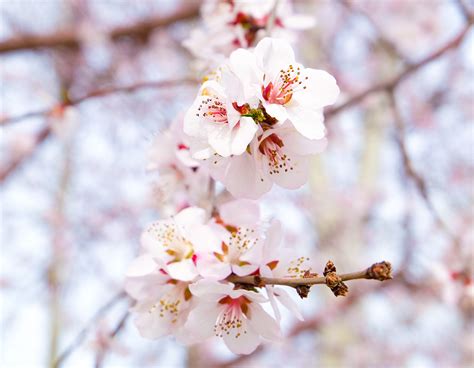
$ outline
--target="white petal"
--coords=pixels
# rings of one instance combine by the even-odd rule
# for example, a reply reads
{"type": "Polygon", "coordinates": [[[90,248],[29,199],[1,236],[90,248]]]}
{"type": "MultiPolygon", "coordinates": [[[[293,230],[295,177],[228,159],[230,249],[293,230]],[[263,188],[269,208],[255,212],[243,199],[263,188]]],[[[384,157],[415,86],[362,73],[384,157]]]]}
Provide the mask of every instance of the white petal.
{"type": "Polygon", "coordinates": [[[239,276],[246,276],[251,274],[256,271],[259,267],[258,265],[254,265],[250,264],[252,265],[237,266],[239,265],[232,265],[232,272],[239,276]]]}
{"type": "Polygon", "coordinates": [[[182,335],[185,343],[190,344],[200,342],[214,335],[214,328],[219,312],[219,305],[216,303],[210,303],[200,300],[196,307],[190,311],[186,322],[183,329],[188,332],[186,337],[182,335]]]}
{"type": "Polygon", "coordinates": [[[208,132],[208,142],[211,147],[220,155],[224,157],[229,157],[232,153],[231,146],[232,134],[232,130],[228,124],[223,124],[218,126],[213,126],[208,132]]]}
{"type": "Polygon", "coordinates": [[[202,257],[198,257],[197,262],[197,267],[200,275],[205,278],[213,280],[223,280],[232,273],[231,267],[228,263],[222,262],[216,259],[214,255],[205,255],[202,257]]]}
{"type": "Polygon", "coordinates": [[[269,340],[276,341],[280,340],[280,327],[276,320],[266,313],[260,305],[255,303],[251,303],[249,308],[250,312],[250,323],[252,328],[263,337],[269,340]]]}
{"type": "Polygon", "coordinates": [[[161,318],[159,308],[151,309],[153,304],[154,303],[148,303],[146,307],[153,311],[151,313],[147,311],[138,314],[134,322],[141,336],[145,338],[152,339],[157,339],[171,333],[172,324],[171,321],[172,318],[170,313],[166,313],[161,318]]]}
{"type": "MultiPolygon", "coordinates": [[[[295,189],[299,188],[305,184],[308,180],[309,174],[309,156],[300,156],[292,154],[288,151],[282,150],[282,154],[286,154],[291,160],[291,165],[292,169],[284,170],[280,168],[278,172],[271,175],[271,179],[277,184],[282,187],[288,189],[295,189]]],[[[272,166],[267,166],[270,171],[272,166]]],[[[268,163],[268,160],[265,156],[265,159],[268,163]]]]}
{"type": "Polygon", "coordinates": [[[282,288],[277,288],[275,287],[274,291],[274,295],[280,303],[284,306],[298,319],[302,321],[304,320],[304,319],[301,313],[297,304],[286,291],[282,288]]]}
{"type": "Polygon", "coordinates": [[[257,45],[254,51],[259,67],[264,71],[267,80],[271,81],[279,74],[281,69],[287,69],[289,65],[295,63],[295,58],[294,53],[290,45],[285,41],[281,39],[269,38],[268,37],[261,40],[257,45]]]}
{"type": "Polygon", "coordinates": [[[215,280],[203,279],[189,285],[191,293],[196,296],[201,297],[205,297],[210,300],[218,300],[222,295],[226,295],[233,291],[233,284],[229,283],[222,283],[215,280]]]}
{"type": "Polygon", "coordinates": [[[264,100],[263,104],[267,113],[276,119],[280,122],[285,122],[288,118],[288,114],[286,109],[283,105],[277,104],[272,104],[265,101],[264,100]]]}
{"type": "Polygon", "coordinates": [[[326,129],[323,123],[324,119],[323,115],[322,110],[309,109],[295,103],[293,103],[287,107],[288,118],[299,133],[300,133],[305,137],[309,139],[321,139],[325,137],[326,133],[326,129]]]}
{"type": "Polygon", "coordinates": [[[237,125],[233,129],[233,133],[231,145],[231,154],[236,155],[240,155],[246,151],[247,147],[254,137],[258,129],[257,125],[251,117],[242,117],[237,125]]]}
{"type": "Polygon", "coordinates": [[[191,281],[195,279],[198,275],[196,267],[191,259],[187,259],[185,260],[171,263],[166,266],[166,270],[170,276],[172,278],[176,280],[187,281],[191,281]]]}
{"type": "Polygon", "coordinates": [[[204,209],[196,207],[189,207],[184,209],[174,216],[173,217],[176,223],[181,226],[184,227],[203,224],[206,220],[206,213],[204,209]]]}
{"type": "Polygon", "coordinates": [[[252,157],[248,154],[245,153],[241,155],[233,157],[230,161],[223,183],[232,195],[238,198],[258,199],[261,195],[270,190],[272,184],[262,172],[257,171],[255,163],[252,157]]]}
{"type": "Polygon", "coordinates": [[[260,343],[260,338],[256,332],[253,329],[249,328],[249,323],[243,318],[241,329],[232,329],[229,334],[224,334],[223,337],[224,342],[231,352],[235,354],[250,354],[257,348],[260,343]],[[240,336],[235,335],[240,332],[240,336]]]}
{"type": "Polygon", "coordinates": [[[149,254],[143,254],[132,261],[126,273],[126,277],[137,277],[144,276],[151,273],[156,272],[158,268],[157,264],[149,254]]]}
{"type": "Polygon", "coordinates": [[[292,97],[302,105],[315,109],[321,108],[325,106],[334,104],[340,92],[334,77],[325,71],[316,69],[306,68],[301,73],[301,79],[303,82],[306,89],[299,89],[292,97]]]}
{"type": "Polygon", "coordinates": [[[326,149],[327,145],[327,138],[317,139],[308,139],[303,136],[298,132],[294,131],[280,136],[283,141],[287,150],[298,155],[312,155],[320,153],[326,149]]]}
{"type": "Polygon", "coordinates": [[[190,234],[192,235],[194,250],[197,255],[201,254],[210,253],[218,251],[221,251],[221,241],[217,235],[212,231],[210,227],[206,225],[192,227],[190,234]]]}
{"type": "Polygon", "coordinates": [[[221,217],[226,223],[233,224],[237,224],[241,226],[245,226],[254,225],[259,221],[260,217],[260,209],[258,203],[254,201],[245,199],[241,199],[228,202],[220,206],[219,211],[221,217]]]}

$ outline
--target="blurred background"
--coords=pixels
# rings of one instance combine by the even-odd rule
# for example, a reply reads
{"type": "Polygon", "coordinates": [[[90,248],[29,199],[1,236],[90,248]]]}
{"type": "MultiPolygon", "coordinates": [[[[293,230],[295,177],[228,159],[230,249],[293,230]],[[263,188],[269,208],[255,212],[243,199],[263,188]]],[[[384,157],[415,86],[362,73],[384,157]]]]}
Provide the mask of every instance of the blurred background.
{"type": "Polygon", "coordinates": [[[298,34],[293,43],[303,65],[327,70],[337,78],[342,92],[337,105],[326,113],[330,147],[313,161],[310,183],[299,191],[272,190],[262,200],[266,216],[282,220],[287,240],[302,255],[310,255],[319,274],[330,258],[342,273],[361,270],[378,260],[392,261],[394,280],[383,283],[362,280],[349,282],[349,296],[335,298],[327,288],[313,288],[308,299],[299,301],[306,319],[303,323],[284,316],[284,343],[263,346],[250,356],[234,357],[219,341],[211,341],[188,349],[169,338],[151,342],[140,337],[128,312],[129,302],[121,293],[123,274],[137,252],[139,236],[145,224],[163,215],[146,170],[147,154],[153,138],[190,105],[198,87],[190,53],[181,44],[200,23],[199,2],[164,0],[40,0],[2,0],[0,25],[1,107],[1,154],[0,161],[1,205],[0,293],[1,367],[362,367],[471,367],[474,363],[473,217],[474,183],[474,33],[472,29],[474,2],[470,0],[417,0],[293,1],[295,12],[313,16],[317,25],[298,34]]]}

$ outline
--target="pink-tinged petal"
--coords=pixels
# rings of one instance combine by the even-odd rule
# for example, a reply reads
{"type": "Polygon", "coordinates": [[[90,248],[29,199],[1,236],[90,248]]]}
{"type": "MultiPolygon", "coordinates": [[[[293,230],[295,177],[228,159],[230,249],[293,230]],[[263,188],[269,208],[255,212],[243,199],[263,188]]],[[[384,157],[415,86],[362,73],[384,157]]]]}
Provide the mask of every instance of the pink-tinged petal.
{"type": "Polygon", "coordinates": [[[269,38],[268,37],[261,40],[257,45],[254,51],[258,65],[265,73],[265,79],[268,81],[272,81],[279,74],[281,69],[287,69],[289,65],[295,63],[295,58],[293,50],[287,42],[281,39],[269,38]]]}
{"type": "Polygon", "coordinates": [[[223,334],[223,338],[224,342],[231,352],[235,354],[244,354],[244,355],[252,353],[257,348],[261,341],[259,335],[249,327],[249,324],[247,320],[243,319],[241,328],[237,329],[232,329],[229,334],[223,334]]]}
{"type": "Polygon", "coordinates": [[[203,224],[206,220],[206,212],[204,209],[196,207],[189,207],[184,209],[174,216],[173,217],[177,225],[184,227],[203,224]]]}
{"type": "Polygon", "coordinates": [[[166,266],[166,270],[170,276],[172,278],[176,280],[187,281],[192,281],[199,275],[192,259],[187,259],[185,260],[171,263],[166,266]]]}
{"type": "Polygon", "coordinates": [[[246,153],[232,158],[227,169],[223,183],[233,196],[239,198],[258,199],[263,194],[270,190],[272,183],[263,173],[257,170],[254,159],[249,154],[246,153]]]}
{"type": "Polygon", "coordinates": [[[185,323],[183,333],[180,334],[180,341],[181,341],[187,344],[191,344],[204,341],[206,339],[214,335],[214,328],[218,315],[220,311],[219,307],[222,307],[217,303],[210,303],[203,300],[200,300],[196,307],[191,310],[185,323]]]}
{"type": "Polygon", "coordinates": [[[266,264],[275,260],[275,254],[280,248],[283,236],[282,226],[279,220],[272,220],[269,228],[266,233],[265,244],[264,242],[263,253],[262,257],[265,264],[266,264]]]}
{"type": "Polygon", "coordinates": [[[146,275],[157,271],[157,264],[149,254],[143,254],[132,261],[126,273],[126,277],[138,277],[146,275]]]}
{"type": "Polygon", "coordinates": [[[227,263],[219,261],[214,255],[210,254],[208,255],[203,255],[202,257],[198,257],[197,263],[197,267],[199,274],[203,277],[207,279],[216,280],[223,280],[232,273],[231,266],[227,263]]]}
{"type": "Polygon", "coordinates": [[[340,92],[339,88],[334,77],[325,71],[315,69],[307,68],[301,71],[301,79],[306,89],[300,89],[294,93],[293,98],[301,105],[314,109],[322,108],[322,107],[334,104],[338,97],[340,92]]]}
{"type": "Polygon", "coordinates": [[[306,138],[296,131],[293,131],[287,134],[281,136],[287,150],[298,155],[312,155],[317,154],[322,152],[326,149],[327,145],[327,138],[317,139],[310,139],[306,138]]]}
{"type": "MultiPolygon", "coordinates": [[[[271,178],[275,183],[284,188],[289,189],[297,189],[304,185],[308,181],[309,173],[309,156],[302,156],[294,155],[287,151],[282,150],[282,154],[286,154],[291,160],[291,168],[285,169],[280,167],[276,173],[274,170],[272,175],[271,173],[271,178]]],[[[273,166],[267,166],[271,171],[273,166]]],[[[269,162],[266,157],[267,162],[269,162]]]]}
{"type": "Polygon", "coordinates": [[[325,137],[326,133],[326,129],[324,125],[324,117],[321,109],[320,110],[305,108],[303,106],[293,103],[287,108],[288,118],[299,133],[305,137],[309,139],[321,139],[325,137]]]}
{"type": "Polygon", "coordinates": [[[298,305],[284,289],[275,287],[274,290],[274,295],[278,301],[279,302],[292,313],[295,317],[301,321],[305,320],[304,319],[299,309],[298,305]]]}
{"type": "Polygon", "coordinates": [[[198,297],[205,297],[207,300],[212,301],[210,300],[216,301],[220,299],[223,295],[227,295],[232,292],[234,284],[228,283],[222,283],[215,280],[203,279],[189,285],[190,290],[192,294],[198,297]]]}
{"type": "Polygon", "coordinates": [[[254,226],[259,221],[260,217],[260,209],[258,203],[254,201],[245,199],[241,199],[228,202],[224,204],[219,207],[219,212],[221,217],[226,223],[233,224],[237,224],[241,226],[254,226]]]}
{"type": "Polygon", "coordinates": [[[257,125],[251,117],[242,117],[237,125],[233,129],[232,139],[231,146],[231,153],[234,155],[240,155],[245,152],[249,144],[254,137],[258,129],[257,125]]]}
{"type": "Polygon", "coordinates": [[[263,337],[271,341],[276,341],[281,340],[280,327],[276,320],[266,313],[260,305],[255,303],[251,303],[249,308],[250,312],[250,319],[249,323],[254,330],[263,337]]]}

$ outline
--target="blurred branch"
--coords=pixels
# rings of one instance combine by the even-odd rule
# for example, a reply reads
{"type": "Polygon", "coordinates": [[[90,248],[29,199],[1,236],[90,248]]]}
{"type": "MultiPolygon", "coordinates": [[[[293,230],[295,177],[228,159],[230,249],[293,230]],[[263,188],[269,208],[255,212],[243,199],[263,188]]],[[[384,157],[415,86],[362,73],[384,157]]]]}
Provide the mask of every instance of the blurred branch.
{"type": "Polygon", "coordinates": [[[455,3],[458,7],[466,21],[467,22],[472,22],[473,18],[474,18],[474,14],[470,12],[469,8],[468,7],[464,2],[463,0],[455,0],[455,3]]]}
{"type": "Polygon", "coordinates": [[[405,127],[406,125],[401,115],[395,96],[394,91],[388,93],[395,123],[396,139],[402,158],[403,167],[406,174],[414,183],[416,188],[438,225],[447,233],[452,237],[455,238],[435,208],[429,195],[426,182],[422,175],[416,171],[408,152],[405,139],[405,127]]]}
{"type": "Polygon", "coordinates": [[[122,300],[126,298],[126,294],[123,290],[115,295],[104,305],[100,308],[86,325],[80,332],[72,342],[59,356],[54,365],[55,368],[59,368],[69,356],[72,353],[79,347],[87,336],[90,331],[97,323],[115,304],[122,300]]]}
{"type": "MultiPolygon", "coordinates": [[[[123,329],[130,315],[130,312],[127,308],[127,311],[123,314],[115,328],[108,334],[108,338],[109,342],[117,336],[123,329]]],[[[99,351],[96,357],[95,367],[98,368],[102,367],[104,362],[107,351],[107,350],[104,349],[99,351]]]]}
{"type": "Polygon", "coordinates": [[[132,93],[138,90],[147,89],[174,87],[183,84],[193,84],[198,82],[194,79],[190,78],[181,78],[183,79],[142,82],[136,83],[126,86],[108,87],[92,91],[79,98],[70,98],[66,101],[50,108],[31,112],[21,115],[13,117],[7,117],[0,119],[0,126],[30,118],[48,116],[58,109],[64,108],[64,107],[77,105],[85,101],[117,93],[132,93]]]}
{"type": "Polygon", "coordinates": [[[354,14],[358,15],[364,18],[370,25],[377,35],[378,41],[382,47],[390,53],[396,56],[396,57],[406,63],[406,58],[395,43],[385,36],[385,35],[378,25],[371,16],[363,10],[359,8],[352,5],[349,1],[345,0],[341,0],[340,2],[342,6],[350,12],[354,14]]]}
{"type": "Polygon", "coordinates": [[[314,285],[325,284],[331,289],[336,296],[345,296],[348,290],[343,281],[362,279],[370,279],[382,281],[388,280],[392,278],[391,273],[391,264],[385,261],[374,264],[365,270],[358,272],[336,275],[336,268],[332,262],[328,260],[324,272],[324,276],[320,277],[314,275],[308,272],[306,277],[298,278],[278,278],[262,277],[257,275],[253,276],[243,276],[231,275],[226,280],[235,284],[246,285],[257,287],[263,287],[267,285],[278,285],[294,287],[302,298],[307,297],[310,287],[314,285]]]}
{"type": "MultiPolygon", "coordinates": [[[[117,41],[126,38],[131,38],[146,39],[152,31],[158,28],[167,26],[179,21],[187,20],[196,17],[199,13],[199,3],[189,2],[190,5],[178,10],[176,13],[165,17],[161,16],[155,17],[130,25],[117,27],[111,30],[108,35],[108,38],[113,41],[117,41]]],[[[31,34],[19,36],[0,42],[0,53],[6,53],[21,50],[25,50],[41,48],[55,48],[59,47],[74,48],[80,47],[81,41],[81,36],[75,29],[66,31],[43,35],[33,35],[31,34]]]]}
{"type": "Polygon", "coordinates": [[[30,157],[39,146],[48,138],[51,133],[51,129],[48,125],[39,131],[36,135],[33,143],[29,149],[17,155],[5,166],[0,169],[0,183],[1,183],[26,160],[30,157]]]}
{"type": "Polygon", "coordinates": [[[444,45],[416,63],[412,63],[396,76],[384,82],[375,85],[368,88],[364,91],[350,98],[342,104],[326,111],[326,117],[332,117],[340,112],[353,106],[361,102],[369,96],[380,92],[393,90],[396,87],[408,77],[431,62],[439,58],[449,51],[458,47],[463,41],[471,27],[471,26],[474,21],[472,17],[462,30],[454,37],[444,45]]]}

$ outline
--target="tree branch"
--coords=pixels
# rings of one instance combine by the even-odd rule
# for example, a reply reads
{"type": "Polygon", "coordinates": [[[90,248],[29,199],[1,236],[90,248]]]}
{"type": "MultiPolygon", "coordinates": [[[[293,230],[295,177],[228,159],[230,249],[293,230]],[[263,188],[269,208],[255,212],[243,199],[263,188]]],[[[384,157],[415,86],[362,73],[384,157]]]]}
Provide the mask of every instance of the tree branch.
{"type": "MultiPolygon", "coordinates": [[[[74,30],[69,30],[61,32],[43,35],[22,35],[0,42],[0,53],[6,53],[16,51],[43,48],[56,48],[60,47],[73,48],[79,48],[81,43],[81,38],[78,32],[74,30]]],[[[131,38],[146,39],[152,31],[158,28],[167,26],[179,21],[187,20],[196,17],[199,13],[199,3],[191,3],[193,5],[180,9],[175,13],[166,17],[160,16],[147,19],[132,25],[118,27],[109,31],[108,38],[113,41],[118,41],[125,38],[131,38]]]]}
{"type": "Polygon", "coordinates": [[[85,101],[117,93],[132,93],[138,90],[150,88],[160,88],[175,87],[184,84],[193,84],[198,82],[194,79],[187,77],[181,79],[143,82],[135,83],[130,85],[101,88],[90,92],[78,98],[71,98],[64,102],[50,108],[31,112],[21,115],[13,117],[7,117],[0,119],[0,126],[21,121],[25,119],[37,117],[48,116],[59,108],[63,108],[69,106],[75,106],[85,101]]]}
{"type": "Polygon", "coordinates": [[[357,104],[369,96],[379,92],[392,90],[408,77],[426,65],[442,56],[447,52],[457,47],[462,43],[473,23],[473,19],[471,19],[462,30],[454,37],[444,45],[416,63],[411,64],[396,76],[384,82],[375,85],[368,88],[364,91],[352,97],[342,104],[333,108],[328,110],[325,114],[328,117],[332,117],[340,112],[357,104]]]}
{"type": "Polygon", "coordinates": [[[310,287],[316,285],[325,284],[334,292],[336,296],[347,294],[347,288],[342,282],[347,281],[361,279],[370,279],[382,281],[388,280],[392,278],[391,273],[391,264],[385,261],[374,264],[365,270],[357,272],[336,275],[336,269],[331,261],[328,261],[324,272],[324,276],[314,276],[314,274],[307,273],[307,277],[297,278],[278,278],[262,277],[257,275],[253,276],[243,276],[231,275],[226,280],[233,283],[246,286],[261,287],[268,285],[279,285],[292,287],[296,288],[301,297],[306,297],[310,287]],[[345,288],[345,290],[340,290],[345,288]]]}
{"type": "Polygon", "coordinates": [[[81,345],[83,341],[87,336],[89,332],[96,323],[118,302],[126,298],[126,294],[123,290],[115,295],[104,305],[98,310],[92,318],[87,324],[80,332],[73,341],[59,356],[54,365],[54,368],[59,368],[62,364],[77,347],[81,345]]]}

